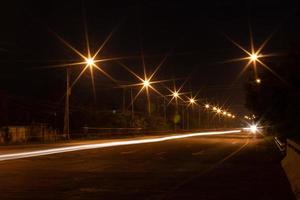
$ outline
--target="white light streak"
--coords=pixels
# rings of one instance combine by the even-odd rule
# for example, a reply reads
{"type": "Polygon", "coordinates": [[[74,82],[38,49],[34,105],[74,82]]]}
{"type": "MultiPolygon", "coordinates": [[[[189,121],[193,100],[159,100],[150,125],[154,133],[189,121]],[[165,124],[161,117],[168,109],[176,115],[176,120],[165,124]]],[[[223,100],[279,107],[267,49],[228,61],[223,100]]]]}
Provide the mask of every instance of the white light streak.
{"type": "Polygon", "coordinates": [[[137,144],[152,143],[178,139],[198,136],[213,135],[236,133],[238,133],[242,131],[240,130],[232,130],[228,131],[222,131],[204,132],[185,134],[169,136],[156,138],[146,139],[127,140],[123,141],[110,142],[93,144],[77,145],[78,146],[62,147],[43,150],[39,150],[24,152],[8,154],[4,154],[0,155],[0,161],[12,160],[24,158],[35,157],[54,154],[70,152],[85,150],[102,148],[118,146],[133,145],[137,144]]]}

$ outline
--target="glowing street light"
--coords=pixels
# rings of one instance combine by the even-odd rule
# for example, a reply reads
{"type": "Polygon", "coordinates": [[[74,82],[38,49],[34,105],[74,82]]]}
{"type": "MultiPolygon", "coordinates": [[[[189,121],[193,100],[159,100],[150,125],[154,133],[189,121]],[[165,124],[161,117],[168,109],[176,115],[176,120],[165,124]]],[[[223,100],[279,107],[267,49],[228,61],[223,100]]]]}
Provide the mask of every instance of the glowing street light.
{"type": "Polygon", "coordinates": [[[221,109],[217,109],[217,113],[221,113],[222,112],[221,109]]]}
{"type": "Polygon", "coordinates": [[[256,78],[255,82],[258,84],[260,84],[261,83],[261,79],[257,78],[256,78]]]}
{"type": "Polygon", "coordinates": [[[175,92],[174,91],[172,95],[174,98],[178,98],[179,97],[179,93],[176,91],[175,92]]]}
{"type": "Polygon", "coordinates": [[[150,81],[146,79],[147,80],[143,80],[143,87],[148,88],[150,85],[150,81]]]}
{"type": "MultiPolygon", "coordinates": [[[[182,89],[184,85],[184,82],[177,90],[176,85],[174,80],[173,83],[173,90],[167,87],[167,89],[170,93],[170,94],[166,96],[170,96],[171,98],[169,101],[167,105],[171,104],[174,100],[175,102],[175,116],[177,116],[173,119],[175,119],[179,116],[178,113],[178,100],[180,100],[184,101],[181,96],[181,95],[185,94],[181,92],[182,89]]],[[[176,120],[173,122],[175,122],[174,127],[176,131],[177,125],[178,122],[180,122],[176,120]]],[[[166,113],[166,107],[165,105],[164,108],[164,113],[166,113]]],[[[166,120],[166,114],[165,115],[164,114],[166,120]]],[[[165,100],[164,98],[164,102],[165,104],[165,100]]]]}
{"type": "Polygon", "coordinates": [[[190,97],[192,98],[189,98],[189,104],[187,105],[193,105],[197,102],[196,101],[194,97],[190,97]]]}
{"type": "Polygon", "coordinates": [[[186,93],[181,92],[182,89],[184,85],[184,83],[177,89],[174,81],[173,83],[173,89],[171,89],[167,87],[167,88],[170,93],[170,95],[166,95],[171,97],[171,99],[169,101],[168,105],[174,100],[175,100],[176,106],[176,111],[177,109],[178,103],[178,99],[182,100],[184,100],[180,97],[186,93]]]}
{"type": "Polygon", "coordinates": [[[259,55],[256,54],[258,53],[252,53],[251,55],[250,53],[249,59],[253,62],[257,61],[257,60],[259,56],[259,55]]]}
{"type": "Polygon", "coordinates": [[[53,32],[53,33],[64,45],[70,49],[79,56],[82,60],[78,62],[65,63],[56,65],[47,66],[45,66],[50,68],[61,67],[66,67],[68,68],[78,66],[84,66],[80,73],[78,75],[70,86],[70,88],[72,88],[82,76],[86,70],[90,69],[92,85],[93,85],[93,90],[95,96],[95,91],[94,74],[93,69],[95,69],[99,71],[104,75],[111,80],[116,83],[117,81],[113,78],[106,72],[100,67],[97,64],[97,63],[110,61],[123,59],[127,57],[123,57],[105,58],[97,59],[98,56],[101,52],[112,36],[115,31],[115,29],[109,34],[99,48],[92,52],[90,48],[90,43],[89,41],[87,27],[85,27],[85,32],[86,46],[87,52],[82,52],[78,50],[69,43],[59,35],[57,33],[53,32]]]}
{"type": "Polygon", "coordinates": [[[205,106],[206,109],[210,108],[210,106],[211,105],[207,104],[205,106]]]}
{"type": "Polygon", "coordinates": [[[217,107],[213,107],[214,112],[215,111],[218,110],[217,107]]]}
{"type": "Polygon", "coordinates": [[[89,67],[93,67],[93,66],[95,63],[93,58],[86,58],[86,63],[89,67]]]}
{"type": "Polygon", "coordinates": [[[93,55],[91,53],[88,36],[87,31],[85,28],[85,35],[87,51],[87,56],[85,53],[81,52],[74,47],[57,34],[53,32],[56,37],[66,46],[79,56],[82,60],[80,62],[76,62],[60,64],[56,65],[48,66],[46,66],[51,68],[58,67],[66,67],[67,69],[67,76],[66,80],[67,83],[65,100],[66,100],[65,106],[64,127],[63,131],[64,133],[67,137],[69,140],[69,97],[71,93],[71,90],[73,87],[81,77],[88,68],[90,69],[91,78],[93,89],[93,91],[95,99],[96,99],[95,89],[94,74],[93,70],[94,68],[98,70],[107,77],[113,81],[116,82],[113,78],[102,69],[96,65],[96,62],[102,62],[116,59],[114,58],[108,58],[99,60],[95,60],[97,56],[111,37],[113,32],[111,32],[102,44],[98,49],[93,55]],[[75,79],[71,85],[70,82],[70,67],[79,66],[80,66],[82,65],[84,66],[80,73],[79,74],[75,79]]]}
{"type": "MultiPolygon", "coordinates": [[[[286,81],[279,76],[275,71],[266,64],[264,63],[262,59],[267,57],[278,56],[278,54],[273,54],[275,53],[269,54],[263,54],[261,53],[263,49],[272,37],[273,33],[268,37],[266,39],[258,48],[255,48],[254,42],[251,30],[250,31],[250,50],[248,50],[243,47],[239,44],[228,37],[227,38],[236,46],[243,51],[246,55],[245,57],[238,58],[229,60],[228,62],[242,61],[246,60],[248,61],[241,72],[239,74],[237,78],[241,77],[241,76],[247,69],[252,63],[253,65],[255,76],[256,78],[257,76],[257,65],[259,65],[263,67],[269,71],[274,75],[281,81],[286,83],[286,81]]],[[[258,84],[261,82],[257,82],[258,84]]]]}
{"type": "Polygon", "coordinates": [[[196,104],[197,104],[197,102],[196,97],[188,97],[188,106],[192,105],[192,106],[196,104]]]}
{"type": "Polygon", "coordinates": [[[145,60],[143,52],[141,52],[142,65],[143,69],[143,76],[140,76],[124,64],[120,62],[119,63],[120,65],[138,79],[140,82],[136,84],[126,85],[131,87],[136,86],[141,86],[140,90],[137,93],[131,101],[131,105],[133,105],[134,102],[140,94],[144,91],[146,91],[147,100],[148,104],[148,113],[150,116],[151,112],[150,93],[150,90],[152,90],[156,93],[165,98],[165,96],[160,93],[153,85],[159,83],[164,82],[169,80],[153,81],[154,77],[160,68],[164,63],[167,57],[166,55],[157,66],[152,74],[148,75],[146,69],[145,60]]]}
{"type": "Polygon", "coordinates": [[[194,104],[195,103],[195,99],[192,98],[189,100],[191,104],[194,104]]]}
{"type": "Polygon", "coordinates": [[[181,98],[181,95],[185,94],[180,92],[180,91],[182,88],[181,86],[177,91],[175,84],[174,85],[174,89],[172,90],[168,88],[167,88],[170,92],[172,94],[166,96],[171,96],[171,98],[168,103],[168,105],[174,100],[175,100],[176,110],[176,114],[178,111],[178,102],[179,98],[180,100],[184,100],[181,98]]]}

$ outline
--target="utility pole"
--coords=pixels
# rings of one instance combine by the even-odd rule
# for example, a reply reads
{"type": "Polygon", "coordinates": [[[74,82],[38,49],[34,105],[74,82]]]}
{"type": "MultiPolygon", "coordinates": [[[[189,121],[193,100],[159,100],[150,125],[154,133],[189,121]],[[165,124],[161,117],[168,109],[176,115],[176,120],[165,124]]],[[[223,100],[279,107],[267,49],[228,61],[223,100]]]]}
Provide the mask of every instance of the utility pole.
{"type": "Polygon", "coordinates": [[[184,108],[182,105],[182,128],[184,131],[185,127],[185,117],[184,108]]]}
{"type": "Polygon", "coordinates": [[[151,114],[151,102],[149,94],[147,97],[148,103],[147,107],[148,111],[148,115],[150,118],[151,114]]]}
{"type": "Polygon", "coordinates": [[[207,128],[210,128],[210,113],[208,112],[206,112],[207,118],[207,128]]]}
{"type": "Polygon", "coordinates": [[[132,123],[132,127],[134,124],[134,108],[133,95],[133,91],[131,87],[130,89],[131,103],[131,113],[132,123]]]}
{"type": "Polygon", "coordinates": [[[67,67],[66,74],[66,95],[65,108],[64,125],[64,131],[63,129],[64,134],[68,140],[69,138],[70,140],[69,128],[70,130],[69,117],[69,98],[71,93],[70,82],[70,69],[71,68],[67,67]]]}
{"type": "Polygon", "coordinates": [[[123,103],[122,108],[122,113],[125,114],[126,108],[125,109],[126,105],[126,90],[127,89],[123,88],[123,100],[122,105],[123,103]]]}
{"type": "Polygon", "coordinates": [[[198,127],[200,130],[201,122],[201,108],[199,108],[198,113],[198,127]]]}
{"type": "Polygon", "coordinates": [[[164,121],[165,125],[167,121],[166,110],[166,105],[165,96],[164,99],[164,121]]]}
{"type": "Polygon", "coordinates": [[[189,108],[187,108],[187,128],[189,131],[190,127],[190,116],[188,115],[190,115],[189,111],[190,112],[189,108]]]}

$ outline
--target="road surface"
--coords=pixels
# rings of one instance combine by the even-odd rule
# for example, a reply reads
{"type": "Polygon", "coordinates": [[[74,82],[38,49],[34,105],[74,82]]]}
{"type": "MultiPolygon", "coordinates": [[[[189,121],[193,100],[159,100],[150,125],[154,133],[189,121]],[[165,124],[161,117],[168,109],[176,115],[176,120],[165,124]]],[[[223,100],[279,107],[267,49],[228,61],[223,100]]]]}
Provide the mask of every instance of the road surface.
{"type": "Polygon", "coordinates": [[[83,199],[122,199],[126,200],[143,199],[155,200],[170,199],[207,199],[211,200],[220,199],[273,199],[294,199],[287,179],[280,165],[281,156],[270,137],[253,138],[249,133],[236,133],[232,134],[192,137],[153,143],[130,145],[78,151],[5,161],[0,162],[0,200],[21,199],[43,199],[47,200],[62,199],[70,200],[83,199]]]}

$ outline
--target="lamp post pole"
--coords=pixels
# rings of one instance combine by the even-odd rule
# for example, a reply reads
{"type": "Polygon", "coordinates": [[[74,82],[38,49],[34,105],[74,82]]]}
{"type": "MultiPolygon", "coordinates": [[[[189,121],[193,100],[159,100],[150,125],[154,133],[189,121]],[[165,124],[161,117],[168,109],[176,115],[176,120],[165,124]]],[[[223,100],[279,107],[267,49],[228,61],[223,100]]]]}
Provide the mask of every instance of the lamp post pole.
{"type": "Polygon", "coordinates": [[[201,109],[199,106],[198,113],[198,127],[200,130],[201,124],[201,109]]]}
{"type": "Polygon", "coordinates": [[[71,68],[67,67],[66,74],[66,91],[65,108],[64,125],[64,131],[63,129],[64,134],[68,140],[69,138],[70,140],[70,136],[69,132],[70,130],[69,115],[69,98],[71,93],[70,82],[70,69],[71,68]]]}
{"type": "Polygon", "coordinates": [[[164,122],[166,126],[167,121],[167,117],[166,110],[167,109],[166,106],[166,101],[164,96],[164,122]]]}
{"type": "Polygon", "coordinates": [[[133,94],[133,90],[134,89],[130,88],[130,92],[131,104],[131,112],[132,126],[134,126],[134,109],[133,94]]]}

